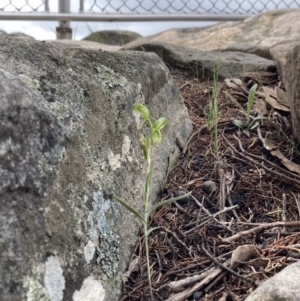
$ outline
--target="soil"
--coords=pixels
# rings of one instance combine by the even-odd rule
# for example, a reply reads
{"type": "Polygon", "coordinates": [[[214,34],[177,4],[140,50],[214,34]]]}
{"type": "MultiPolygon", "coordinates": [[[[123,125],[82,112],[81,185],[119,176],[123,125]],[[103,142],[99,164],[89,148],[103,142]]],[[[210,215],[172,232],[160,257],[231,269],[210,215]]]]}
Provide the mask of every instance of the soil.
{"type": "MultiPolygon", "coordinates": [[[[276,73],[258,73],[244,74],[242,81],[235,85],[228,82],[213,83],[207,80],[198,80],[191,71],[169,67],[171,73],[180,90],[194,126],[194,131],[174,167],[170,168],[158,202],[188,192],[192,193],[188,198],[162,207],[151,215],[151,227],[158,227],[149,237],[151,273],[154,300],[192,300],[219,301],[243,300],[254,290],[256,286],[299,259],[300,221],[299,223],[300,203],[299,189],[300,185],[300,157],[297,145],[292,136],[290,113],[288,107],[278,110],[276,104],[267,104],[263,86],[273,90],[281,85],[276,73]],[[208,125],[209,106],[215,94],[218,101],[217,123],[212,122],[208,125]],[[257,82],[258,86],[254,104],[249,112],[250,118],[246,116],[249,91],[257,82]],[[259,117],[253,121],[264,110],[264,118],[259,117]],[[224,208],[230,210],[224,213],[224,208]]],[[[132,259],[123,288],[122,301],[150,300],[144,244],[144,236],[141,230],[140,238],[132,255],[132,259]]],[[[272,100],[277,100],[273,93],[272,100]]]]}

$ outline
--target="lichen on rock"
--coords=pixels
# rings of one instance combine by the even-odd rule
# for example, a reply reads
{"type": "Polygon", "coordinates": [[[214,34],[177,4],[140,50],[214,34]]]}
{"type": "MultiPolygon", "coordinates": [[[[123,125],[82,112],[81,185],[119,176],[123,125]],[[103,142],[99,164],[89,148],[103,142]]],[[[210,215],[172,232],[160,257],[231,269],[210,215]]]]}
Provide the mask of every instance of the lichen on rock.
{"type": "Polygon", "coordinates": [[[111,231],[110,232],[100,233],[99,238],[99,242],[100,240],[99,246],[97,246],[97,264],[99,264],[101,268],[106,274],[108,278],[112,278],[117,272],[120,258],[120,249],[119,251],[120,237],[111,231]]]}

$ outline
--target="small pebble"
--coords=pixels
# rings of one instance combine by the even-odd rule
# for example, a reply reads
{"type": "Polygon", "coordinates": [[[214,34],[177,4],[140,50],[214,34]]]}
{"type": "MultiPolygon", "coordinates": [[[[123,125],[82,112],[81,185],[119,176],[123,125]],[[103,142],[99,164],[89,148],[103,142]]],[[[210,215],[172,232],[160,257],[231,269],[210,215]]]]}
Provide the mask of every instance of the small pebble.
{"type": "MultiPolygon", "coordinates": [[[[190,200],[190,199],[189,195],[188,197],[186,197],[182,199],[177,201],[178,204],[182,205],[186,203],[190,200]]],[[[186,192],[179,190],[174,192],[174,197],[177,197],[182,196],[186,194],[186,192]]]]}
{"type": "Polygon", "coordinates": [[[198,299],[202,298],[203,294],[203,291],[196,291],[193,295],[193,299],[199,300],[198,299]]]}
{"type": "Polygon", "coordinates": [[[166,233],[163,231],[161,231],[158,235],[158,239],[160,243],[164,240],[166,233]]]}
{"type": "Polygon", "coordinates": [[[174,216],[173,213],[168,213],[165,215],[166,219],[171,220],[173,217],[174,216]]]}
{"type": "Polygon", "coordinates": [[[210,194],[211,193],[217,189],[216,183],[214,181],[208,180],[209,181],[205,181],[202,186],[202,191],[206,193],[206,194],[210,194]]]}

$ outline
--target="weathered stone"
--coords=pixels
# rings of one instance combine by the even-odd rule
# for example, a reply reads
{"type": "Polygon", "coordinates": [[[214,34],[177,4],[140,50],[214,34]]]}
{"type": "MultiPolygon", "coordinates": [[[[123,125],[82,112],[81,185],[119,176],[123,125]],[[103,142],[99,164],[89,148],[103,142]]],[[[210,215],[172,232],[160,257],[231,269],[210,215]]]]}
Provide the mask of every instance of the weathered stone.
{"type": "Polygon", "coordinates": [[[298,63],[300,58],[300,40],[287,40],[287,41],[276,44],[270,49],[273,58],[276,64],[284,87],[287,95],[288,101],[290,108],[292,119],[293,134],[296,139],[300,142],[300,89],[299,85],[300,73],[300,68],[298,63]]]}
{"type": "Polygon", "coordinates": [[[17,38],[26,39],[35,39],[32,36],[25,34],[21,32],[16,32],[9,34],[2,30],[0,30],[0,35],[6,35],[13,36],[17,38]]]}
{"type": "Polygon", "coordinates": [[[120,46],[118,46],[103,44],[91,41],[80,41],[74,40],[61,39],[57,40],[47,40],[46,43],[55,44],[59,45],[65,48],[80,48],[87,49],[100,50],[111,51],[115,51],[119,50],[120,46]]]}
{"type": "Polygon", "coordinates": [[[286,63],[286,56],[288,52],[288,51],[292,50],[295,46],[300,44],[300,40],[298,39],[294,39],[296,40],[287,40],[277,43],[270,48],[270,53],[277,67],[280,77],[285,88],[288,89],[288,77],[286,63]]]}
{"type": "Polygon", "coordinates": [[[200,50],[214,50],[244,52],[254,54],[266,58],[271,59],[269,49],[274,44],[287,39],[300,39],[300,33],[299,29],[300,25],[300,9],[280,9],[259,14],[241,21],[235,22],[227,22],[219,23],[215,25],[207,27],[185,28],[178,28],[169,30],[147,37],[136,40],[126,45],[126,48],[136,48],[141,45],[147,44],[153,42],[164,42],[178,45],[182,45],[200,50]]]}
{"type": "Polygon", "coordinates": [[[125,269],[133,246],[136,242],[138,231],[137,222],[133,216],[112,199],[111,194],[121,197],[140,211],[142,207],[142,194],[145,172],[145,165],[138,141],[137,126],[140,118],[131,112],[133,104],[139,101],[147,105],[154,118],[166,116],[169,124],[163,129],[162,144],[153,147],[152,157],[155,175],[150,198],[152,203],[168,168],[168,157],[175,148],[183,146],[192,130],[192,126],[177,88],[166,67],[157,55],[151,53],[131,52],[109,52],[86,49],[70,49],[29,39],[21,39],[7,35],[0,35],[0,205],[0,299],[4,301],[22,300],[43,301],[71,300],[75,301],[98,300],[116,301],[120,293],[121,275],[125,269]]]}
{"type": "Polygon", "coordinates": [[[202,186],[202,191],[206,193],[206,194],[210,194],[211,193],[217,189],[217,186],[215,182],[210,180],[206,181],[205,181],[202,186]]]}
{"type": "Polygon", "coordinates": [[[130,43],[123,48],[125,49],[138,50],[142,51],[155,52],[164,60],[164,62],[173,66],[184,67],[192,70],[197,77],[214,79],[214,74],[216,73],[218,62],[219,64],[219,69],[218,76],[219,80],[224,80],[225,78],[238,77],[242,76],[244,72],[261,71],[269,71],[273,72],[276,70],[276,66],[272,60],[266,59],[252,54],[240,52],[234,52],[204,51],[163,42],[148,42],[135,47],[129,47],[130,43]]]}
{"type": "Polygon", "coordinates": [[[99,31],[91,33],[91,34],[83,39],[84,40],[96,42],[104,44],[121,46],[137,39],[143,37],[139,34],[134,32],[123,30],[106,30],[102,31],[99,31]]]}
{"type": "Polygon", "coordinates": [[[300,288],[299,284],[300,274],[300,262],[296,262],[283,269],[283,270],[263,283],[253,292],[247,297],[245,301],[300,301],[300,288]]]}
{"type": "Polygon", "coordinates": [[[287,89],[286,89],[288,97],[291,107],[290,106],[291,112],[292,122],[293,134],[296,139],[300,142],[300,88],[299,84],[300,78],[300,40],[299,44],[289,51],[286,56],[286,68],[284,72],[284,76],[286,79],[287,85],[287,89]]]}

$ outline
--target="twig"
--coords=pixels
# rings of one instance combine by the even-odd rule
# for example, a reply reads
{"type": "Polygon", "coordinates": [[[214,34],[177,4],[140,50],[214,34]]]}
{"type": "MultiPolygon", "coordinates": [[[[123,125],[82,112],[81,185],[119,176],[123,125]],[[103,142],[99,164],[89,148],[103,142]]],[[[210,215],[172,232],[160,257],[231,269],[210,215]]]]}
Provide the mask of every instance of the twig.
{"type": "Polygon", "coordinates": [[[300,194],[296,195],[298,196],[296,197],[293,192],[292,193],[295,199],[295,201],[297,205],[298,211],[298,216],[299,214],[298,218],[299,220],[300,216],[300,194]]]}
{"type": "MultiPolygon", "coordinates": [[[[197,283],[193,286],[184,291],[177,294],[165,300],[166,301],[182,301],[189,297],[191,295],[196,291],[200,289],[206,285],[206,284],[211,282],[211,280],[216,278],[217,277],[221,274],[223,270],[220,268],[216,268],[212,270],[212,271],[208,276],[201,281],[197,283]]],[[[224,265],[228,266],[230,262],[230,259],[224,263],[224,265]]]]}
{"type": "Polygon", "coordinates": [[[157,250],[155,250],[156,255],[159,266],[159,271],[163,270],[162,269],[161,259],[159,254],[157,250]]]}
{"type": "MultiPolygon", "coordinates": [[[[225,188],[225,179],[224,170],[220,168],[219,171],[220,185],[219,202],[219,209],[220,211],[224,210],[225,206],[226,195],[225,188]]],[[[226,222],[226,215],[223,213],[219,215],[220,222],[226,222]]]]}
{"type": "Polygon", "coordinates": [[[209,275],[215,268],[210,268],[210,269],[199,274],[188,277],[175,281],[173,281],[162,286],[158,289],[161,289],[165,287],[169,290],[172,291],[176,291],[180,290],[183,286],[190,285],[203,279],[209,275]]]}
{"type": "MultiPolygon", "coordinates": [[[[208,260],[205,260],[199,263],[198,262],[187,266],[183,268],[171,271],[168,272],[163,275],[163,279],[170,276],[171,275],[178,274],[184,271],[195,268],[195,267],[204,266],[210,263],[212,261],[208,260]]],[[[232,254],[233,252],[234,251],[230,251],[228,252],[223,254],[215,258],[218,259],[223,259],[223,258],[228,256],[232,254]]]]}
{"type": "MultiPolygon", "coordinates": [[[[191,194],[190,196],[192,197],[197,204],[197,205],[201,207],[206,214],[217,223],[221,225],[229,231],[231,232],[233,231],[229,228],[225,226],[225,225],[215,218],[215,216],[210,213],[203,205],[204,204],[202,204],[191,194]]],[[[223,214],[223,211],[222,212],[223,214]]]]}
{"type": "MultiPolygon", "coordinates": [[[[234,179],[234,169],[232,169],[232,171],[231,176],[228,176],[225,178],[229,179],[225,182],[226,184],[226,192],[228,201],[230,205],[230,206],[234,206],[233,205],[231,198],[230,193],[232,187],[232,183],[234,179]]],[[[240,221],[240,219],[238,215],[237,214],[236,210],[233,210],[233,213],[237,221],[240,221]]]]}
{"type": "MultiPolygon", "coordinates": [[[[286,202],[287,202],[285,193],[283,193],[282,200],[282,222],[286,222],[286,210],[287,210],[286,206],[286,202]]],[[[283,230],[281,231],[285,232],[286,231],[286,227],[284,226],[283,225],[283,230]]]]}
{"type": "Polygon", "coordinates": [[[213,262],[224,270],[232,274],[233,275],[242,279],[245,281],[249,282],[255,286],[257,286],[256,285],[253,279],[247,278],[243,276],[232,270],[226,266],[221,263],[217,260],[205,249],[203,244],[201,244],[201,248],[202,250],[213,262]]]}
{"type": "Polygon", "coordinates": [[[131,292],[122,297],[123,298],[119,301],[125,301],[126,299],[127,298],[134,294],[135,292],[136,291],[140,289],[144,284],[143,282],[136,287],[130,291],[131,292]]]}
{"type": "MultiPolygon", "coordinates": [[[[280,171],[285,173],[292,177],[296,178],[296,179],[300,180],[300,176],[290,171],[279,166],[264,158],[254,154],[250,153],[246,151],[245,150],[242,145],[240,139],[234,135],[233,136],[238,142],[240,150],[245,154],[253,158],[257,159],[266,163],[270,165],[271,165],[271,167],[275,168],[280,171]]],[[[260,134],[260,131],[259,132],[260,134]]]]}
{"type": "MultiPolygon", "coordinates": [[[[200,134],[205,130],[207,130],[207,124],[206,124],[202,126],[199,129],[191,135],[184,147],[182,152],[184,155],[186,151],[188,147],[188,146],[193,138],[198,134],[200,134]]],[[[231,120],[226,120],[218,122],[218,127],[221,127],[219,126],[224,125],[231,124],[231,120]]]]}
{"type": "MultiPolygon", "coordinates": [[[[224,135],[223,136],[224,140],[226,141],[229,146],[234,152],[239,153],[239,154],[242,158],[246,159],[247,161],[244,161],[246,164],[254,166],[251,164],[252,163],[259,166],[267,172],[275,175],[282,179],[289,180],[287,181],[292,182],[295,184],[300,185],[300,181],[297,180],[291,177],[285,175],[274,170],[268,168],[264,165],[254,160],[248,156],[247,156],[235,149],[235,147],[228,141],[224,135]],[[250,164],[249,163],[249,162],[252,162],[250,164]]],[[[238,157],[237,159],[239,159],[238,157]]]]}
{"type": "Polygon", "coordinates": [[[201,133],[202,131],[207,130],[207,124],[206,124],[202,126],[199,129],[191,135],[184,147],[182,153],[185,154],[188,147],[188,146],[192,140],[196,135],[201,133]]]}
{"type": "MultiPolygon", "coordinates": [[[[201,224],[197,225],[193,228],[183,233],[185,236],[193,232],[197,229],[202,227],[217,216],[221,214],[226,213],[235,209],[239,206],[237,205],[236,205],[229,207],[225,207],[224,210],[218,212],[213,214],[212,216],[208,218],[203,222],[201,224]]],[[[192,226],[192,224],[196,224],[199,221],[189,224],[189,226],[192,226]]]]}
{"type": "Polygon", "coordinates": [[[192,84],[190,82],[186,82],[186,83],[180,86],[179,89],[180,90],[182,90],[185,86],[190,85],[192,84]]]}
{"type": "Polygon", "coordinates": [[[172,235],[181,245],[185,247],[188,252],[190,251],[189,249],[183,241],[179,239],[175,233],[169,230],[164,227],[161,227],[162,229],[172,235]]]}
{"type": "Polygon", "coordinates": [[[300,226],[300,221],[289,222],[285,222],[279,221],[281,222],[275,222],[266,224],[262,224],[254,228],[240,232],[230,237],[222,239],[222,242],[229,243],[243,236],[251,234],[257,233],[265,229],[271,228],[274,227],[284,227],[282,226],[289,227],[300,226]]]}
{"type": "Polygon", "coordinates": [[[277,169],[278,171],[283,172],[292,177],[296,179],[300,180],[300,176],[294,173],[289,171],[289,170],[283,168],[264,158],[259,156],[245,151],[245,155],[246,154],[251,157],[259,160],[264,162],[268,164],[272,167],[277,169]]]}
{"type": "Polygon", "coordinates": [[[176,202],[174,202],[175,206],[179,209],[178,210],[185,214],[186,214],[189,212],[181,206],[176,202]]]}
{"type": "Polygon", "coordinates": [[[213,288],[220,280],[226,276],[227,272],[226,271],[222,271],[224,272],[222,273],[209,284],[204,290],[207,294],[210,290],[212,289],[210,288],[213,288]]]}

